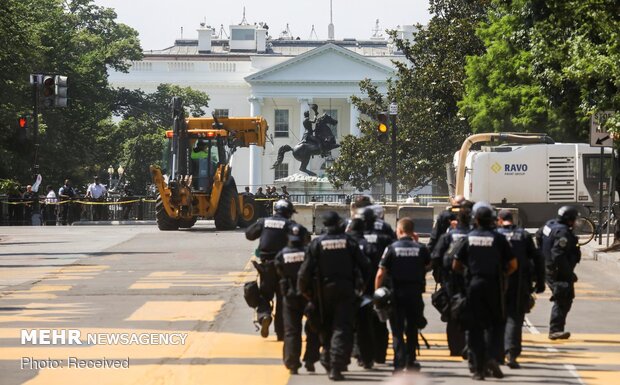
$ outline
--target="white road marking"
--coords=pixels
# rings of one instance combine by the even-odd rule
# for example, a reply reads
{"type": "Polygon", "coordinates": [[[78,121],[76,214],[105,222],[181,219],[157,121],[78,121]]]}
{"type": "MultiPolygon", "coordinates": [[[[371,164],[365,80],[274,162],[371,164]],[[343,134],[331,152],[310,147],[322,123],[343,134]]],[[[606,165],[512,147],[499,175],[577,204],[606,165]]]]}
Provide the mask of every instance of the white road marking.
{"type": "MultiPolygon", "coordinates": [[[[575,366],[571,364],[563,364],[563,366],[570,374],[574,376],[578,383],[582,385],[586,385],[586,384],[579,375],[575,366]]],[[[540,331],[533,325],[527,317],[525,319],[525,324],[530,333],[534,335],[541,335],[540,331]]],[[[548,352],[553,353],[560,353],[559,350],[550,345],[544,345],[544,347],[548,352]]]]}

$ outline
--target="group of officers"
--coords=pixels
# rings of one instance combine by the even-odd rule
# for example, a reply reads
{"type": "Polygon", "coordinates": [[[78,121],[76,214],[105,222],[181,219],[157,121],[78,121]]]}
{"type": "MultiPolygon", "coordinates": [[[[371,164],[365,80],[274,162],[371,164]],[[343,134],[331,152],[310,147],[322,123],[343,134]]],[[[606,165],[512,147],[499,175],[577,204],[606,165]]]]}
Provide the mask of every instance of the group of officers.
{"type": "Polygon", "coordinates": [[[274,204],[274,216],[260,219],[246,230],[247,240],[260,239],[256,254],[261,263],[254,263],[259,273],[259,281],[251,291],[246,284],[245,298],[249,305],[256,308],[257,321],[262,337],[267,338],[273,322],[278,341],[284,341],[284,364],[292,374],[297,374],[303,363],[308,372],[315,372],[315,362],[320,361],[333,381],[343,380],[352,356],[365,370],[386,362],[389,332],[385,321],[389,321],[393,342],[395,372],[421,370],[416,358],[419,331],[427,325],[422,297],[426,286],[426,273],[431,270],[437,286],[431,300],[445,322],[450,354],[467,359],[474,380],[482,380],[487,376],[502,378],[501,363],[517,370],[521,347],[522,327],[526,314],[533,306],[533,292],[542,293],[547,282],[551,290],[552,307],[549,339],[567,339],[571,335],[563,329],[574,297],[575,267],[580,259],[580,251],[572,227],[579,214],[575,207],[561,207],[557,219],[549,220],[533,237],[524,229],[516,226],[511,211],[501,210],[497,215],[491,206],[483,202],[475,204],[457,196],[453,199],[452,206],[438,217],[428,246],[420,244],[411,218],[400,218],[395,232],[382,218],[382,207],[373,204],[369,197],[361,196],[351,206],[351,219],[347,221],[331,210],[322,216],[323,233],[312,240],[306,228],[291,219],[295,211],[291,202],[282,199],[274,204]],[[302,358],[302,328],[306,335],[306,348],[302,358]]]}

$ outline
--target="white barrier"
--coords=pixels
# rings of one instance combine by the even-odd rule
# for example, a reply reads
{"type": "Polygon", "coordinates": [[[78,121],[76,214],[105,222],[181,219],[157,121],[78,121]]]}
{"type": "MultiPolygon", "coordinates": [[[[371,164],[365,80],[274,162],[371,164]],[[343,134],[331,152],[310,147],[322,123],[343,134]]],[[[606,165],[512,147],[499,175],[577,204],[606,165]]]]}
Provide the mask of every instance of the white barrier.
{"type": "Polygon", "coordinates": [[[297,212],[294,214],[293,219],[296,222],[304,226],[308,231],[312,232],[313,228],[314,220],[314,204],[295,204],[294,207],[297,212]]]}

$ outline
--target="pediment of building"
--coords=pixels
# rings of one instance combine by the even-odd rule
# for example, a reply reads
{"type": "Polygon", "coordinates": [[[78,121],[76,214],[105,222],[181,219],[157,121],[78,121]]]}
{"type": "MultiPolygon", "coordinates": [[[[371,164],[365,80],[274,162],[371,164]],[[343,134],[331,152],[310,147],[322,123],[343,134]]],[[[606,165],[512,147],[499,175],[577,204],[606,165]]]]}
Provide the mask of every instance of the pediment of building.
{"type": "Polygon", "coordinates": [[[345,83],[358,82],[364,79],[369,78],[376,82],[383,82],[396,73],[394,69],[345,48],[340,47],[334,44],[329,43],[322,46],[268,68],[264,69],[245,78],[249,84],[308,83],[345,83]]]}

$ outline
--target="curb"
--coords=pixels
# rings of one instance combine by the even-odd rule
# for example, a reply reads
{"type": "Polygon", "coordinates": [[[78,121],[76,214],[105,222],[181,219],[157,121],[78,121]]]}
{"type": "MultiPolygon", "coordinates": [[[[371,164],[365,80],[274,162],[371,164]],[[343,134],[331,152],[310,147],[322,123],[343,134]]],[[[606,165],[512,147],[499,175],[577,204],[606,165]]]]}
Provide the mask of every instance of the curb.
{"type": "Polygon", "coordinates": [[[112,225],[156,225],[156,221],[152,220],[145,220],[141,221],[137,220],[133,221],[127,220],[123,220],[119,221],[81,221],[73,222],[72,226],[79,226],[112,225]]]}

